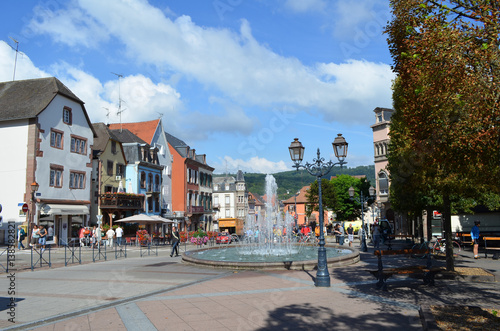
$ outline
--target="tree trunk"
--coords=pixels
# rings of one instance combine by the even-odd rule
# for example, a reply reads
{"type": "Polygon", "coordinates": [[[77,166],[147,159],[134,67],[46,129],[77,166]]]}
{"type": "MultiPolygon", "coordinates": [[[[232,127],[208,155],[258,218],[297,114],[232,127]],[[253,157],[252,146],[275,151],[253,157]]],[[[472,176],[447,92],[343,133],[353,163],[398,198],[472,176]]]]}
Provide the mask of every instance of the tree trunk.
{"type": "Polygon", "coordinates": [[[433,209],[431,208],[427,208],[426,213],[427,211],[426,219],[427,223],[426,221],[427,234],[426,241],[430,242],[432,238],[432,227],[433,209]]]}
{"type": "Polygon", "coordinates": [[[453,247],[452,243],[451,214],[451,204],[450,200],[449,195],[445,194],[443,197],[443,209],[442,213],[443,221],[443,225],[445,234],[446,250],[446,267],[447,271],[454,271],[453,247]]]}

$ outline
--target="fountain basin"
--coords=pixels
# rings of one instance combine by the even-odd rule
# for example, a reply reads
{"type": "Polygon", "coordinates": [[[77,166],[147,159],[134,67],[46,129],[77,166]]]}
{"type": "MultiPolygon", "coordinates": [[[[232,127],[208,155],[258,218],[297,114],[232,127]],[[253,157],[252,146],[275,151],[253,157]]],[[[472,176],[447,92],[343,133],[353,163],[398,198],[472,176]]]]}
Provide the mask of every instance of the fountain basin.
{"type": "MultiPolygon", "coordinates": [[[[246,261],[224,260],[212,260],[204,258],[204,253],[213,250],[219,250],[234,249],[236,255],[237,246],[217,247],[210,247],[186,252],[182,254],[182,260],[187,263],[217,268],[242,269],[279,270],[279,269],[298,270],[314,270],[318,262],[317,253],[318,247],[314,245],[308,245],[317,251],[313,259],[301,260],[294,259],[294,256],[290,256],[274,257],[275,261],[271,262],[263,261],[246,261]]],[[[328,244],[324,246],[327,248],[327,262],[328,268],[340,267],[358,262],[360,259],[358,250],[345,246],[328,244]],[[337,256],[329,257],[328,251],[333,249],[343,251],[337,256]]]]}

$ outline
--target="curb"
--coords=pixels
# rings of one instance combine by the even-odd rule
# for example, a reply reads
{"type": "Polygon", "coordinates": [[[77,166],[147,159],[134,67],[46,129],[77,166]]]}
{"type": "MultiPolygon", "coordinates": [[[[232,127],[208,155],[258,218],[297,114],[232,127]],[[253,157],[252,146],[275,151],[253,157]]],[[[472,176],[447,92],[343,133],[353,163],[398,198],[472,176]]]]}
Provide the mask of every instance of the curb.
{"type": "Polygon", "coordinates": [[[420,318],[422,325],[424,331],[438,331],[442,330],[438,327],[433,315],[428,305],[424,305],[426,306],[420,306],[419,313],[420,318]]]}

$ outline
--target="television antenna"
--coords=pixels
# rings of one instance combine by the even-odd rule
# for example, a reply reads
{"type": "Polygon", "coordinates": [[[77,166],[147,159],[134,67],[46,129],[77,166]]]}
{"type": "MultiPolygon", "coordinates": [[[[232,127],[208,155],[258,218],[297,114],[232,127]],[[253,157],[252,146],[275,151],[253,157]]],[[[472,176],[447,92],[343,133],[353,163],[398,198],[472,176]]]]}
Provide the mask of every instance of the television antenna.
{"type": "Polygon", "coordinates": [[[107,114],[106,115],[108,123],[109,123],[109,118],[110,112],[109,108],[105,107],[101,107],[106,110],[107,110],[107,114]]]}
{"type": "Polygon", "coordinates": [[[126,110],[121,108],[122,102],[121,96],[121,92],[120,81],[123,76],[122,74],[119,74],[112,72],[110,72],[118,77],[119,96],[118,112],[115,114],[119,116],[120,120],[120,132],[122,132],[122,120],[121,116],[122,112],[126,110]]]}
{"type": "MultiPolygon", "coordinates": [[[[15,80],[15,76],[17,61],[18,52],[19,52],[18,50],[19,42],[15,39],[9,36],[9,37],[16,45],[15,51],[16,51],[14,67],[13,80],[13,81],[15,80]]],[[[14,49],[12,46],[10,47],[14,49]]]]}

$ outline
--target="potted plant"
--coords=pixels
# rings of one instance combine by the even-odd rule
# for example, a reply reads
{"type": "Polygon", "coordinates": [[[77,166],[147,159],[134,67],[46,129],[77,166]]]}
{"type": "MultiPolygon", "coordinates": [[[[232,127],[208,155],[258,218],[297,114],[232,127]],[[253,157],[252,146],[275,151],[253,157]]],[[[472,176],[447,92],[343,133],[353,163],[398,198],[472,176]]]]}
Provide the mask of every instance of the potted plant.
{"type": "Polygon", "coordinates": [[[147,245],[149,241],[150,236],[147,231],[148,230],[138,230],[136,234],[138,238],[139,244],[142,246],[147,246],[147,245]]]}
{"type": "Polygon", "coordinates": [[[194,232],[191,234],[190,241],[198,246],[200,246],[204,245],[208,242],[209,238],[206,232],[205,232],[201,229],[197,230],[199,231],[194,232]]]}

